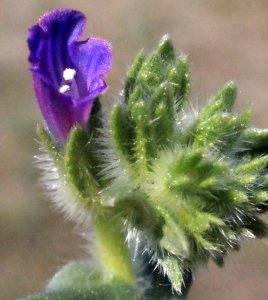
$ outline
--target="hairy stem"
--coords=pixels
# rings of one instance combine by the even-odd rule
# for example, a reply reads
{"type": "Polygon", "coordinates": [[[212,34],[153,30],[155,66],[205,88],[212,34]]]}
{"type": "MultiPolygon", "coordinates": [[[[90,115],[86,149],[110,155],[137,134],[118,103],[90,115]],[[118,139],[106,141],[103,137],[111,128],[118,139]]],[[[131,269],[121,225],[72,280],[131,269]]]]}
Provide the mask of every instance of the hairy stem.
{"type": "Polygon", "coordinates": [[[102,264],[103,269],[104,273],[108,276],[114,276],[118,279],[129,284],[133,284],[135,280],[134,273],[130,256],[128,248],[125,242],[125,235],[122,231],[122,220],[113,214],[109,214],[105,213],[107,214],[100,215],[95,219],[94,226],[95,226],[96,242],[100,260],[102,264]]]}

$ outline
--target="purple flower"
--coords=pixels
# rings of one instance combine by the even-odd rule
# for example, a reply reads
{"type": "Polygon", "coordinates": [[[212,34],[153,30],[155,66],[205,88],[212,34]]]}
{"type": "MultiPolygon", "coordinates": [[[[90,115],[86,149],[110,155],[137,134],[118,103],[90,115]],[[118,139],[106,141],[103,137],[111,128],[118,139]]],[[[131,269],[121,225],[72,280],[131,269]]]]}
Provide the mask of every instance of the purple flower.
{"type": "Polygon", "coordinates": [[[106,90],[106,83],[99,76],[106,76],[111,68],[112,55],[110,46],[106,41],[94,38],[90,38],[85,41],[78,41],[84,31],[86,20],[85,16],[80,12],[72,10],[59,9],[44,15],[40,20],[38,24],[29,29],[28,47],[30,51],[29,60],[33,77],[35,93],[41,110],[49,130],[57,141],[64,144],[72,127],[77,124],[86,128],[94,99],[106,90]]]}

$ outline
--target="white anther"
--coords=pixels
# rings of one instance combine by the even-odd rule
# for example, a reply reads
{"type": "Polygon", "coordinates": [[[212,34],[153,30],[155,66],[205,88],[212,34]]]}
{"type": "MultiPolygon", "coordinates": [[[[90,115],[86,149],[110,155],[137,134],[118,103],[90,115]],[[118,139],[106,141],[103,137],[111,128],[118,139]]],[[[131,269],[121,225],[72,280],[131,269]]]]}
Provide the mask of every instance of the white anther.
{"type": "Polygon", "coordinates": [[[59,92],[62,93],[64,93],[68,91],[70,88],[70,86],[68,85],[63,85],[59,88],[59,92]]]}
{"type": "Polygon", "coordinates": [[[66,68],[63,73],[63,77],[65,80],[65,81],[69,82],[67,81],[72,81],[75,75],[76,75],[76,71],[74,69],[66,68]]]}

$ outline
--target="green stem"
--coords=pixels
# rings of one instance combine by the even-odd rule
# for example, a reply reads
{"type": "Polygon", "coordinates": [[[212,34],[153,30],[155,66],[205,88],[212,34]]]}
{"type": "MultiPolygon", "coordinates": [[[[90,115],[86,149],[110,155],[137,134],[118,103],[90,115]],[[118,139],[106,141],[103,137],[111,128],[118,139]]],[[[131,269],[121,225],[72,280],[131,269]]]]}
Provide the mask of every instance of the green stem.
{"type": "Polygon", "coordinates": [[[111,275],[116,277],[118,279],[129,284],[134,284],[135,278],[131,260],[128,247],[125,240],[126,238],[125,234],[122,231],[122,221],[119,217],[114,215],[115,214],[107,213],[103,215],[99,215],[94,222],[96,238],[96,243],[100,261],[102,265],[104,273],[109,278],[111,275]]]}

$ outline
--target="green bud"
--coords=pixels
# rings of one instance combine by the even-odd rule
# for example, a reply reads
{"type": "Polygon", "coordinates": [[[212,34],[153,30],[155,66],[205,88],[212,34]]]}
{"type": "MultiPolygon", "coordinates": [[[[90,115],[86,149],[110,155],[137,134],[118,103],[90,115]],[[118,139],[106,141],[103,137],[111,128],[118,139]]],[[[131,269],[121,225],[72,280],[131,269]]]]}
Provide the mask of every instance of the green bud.
{"type": "Polygon", "coordinates": [[[152,129],[152,125],[150,121],[150,113],[148,105],[143,101],[138,101],[133,107],[131,113],[131,119],[134,125],[135,135],[136,135],[135,144],[136,161],[140,168],[140,174],[145,174],[149,163],[149,159],[155,157],[155,152],[156,150],[153,138],[152,129]]]}
{"type": "Polygon", "coordinates": [[[157,52],[159,53],[161,57],[166,63],[170,63],[174,62],[175,58],[175,54],[173,44],[171,40],[168,35],[164,35],[160,41],[159,44],[157,52]]]}
{"type": "Polygon", "coordinates": [[[174,112],[174,105],[172,91],[172,87],[169,82],[164,82],[156,89],[153,95],[152,100],[152,121],[156,137],[155,138],[157,144],[161,147],[166,147],[170,142],[173,136],[175,123],[174,112]]]}
{"type": "Polygon", "coordinates": [[[142,66],[142,64],[145,58],[145,56],[143,52],[140,52],[136,57],[128,73],[127,78],[125,83],[125,87],[124,94],[126,103],[127,102],[130,95],[133,91],[134,90],[136,81],[137,75],[142,66]]]}
{"type": "Polygon", "coordinates": [[[196,140],[200,146],[205,146],[205,145],[211,148],[220,146],[222,141],[221,138],[225,136],[226,134],[226,130],[229,124],[229,115],[225,114],[216,114],[198,124],[195,132],[196,140]]]}
{"type": "Polygon", "coordinates": [[[254,201],[253,199],[254,203],[264,202],[268,200],[268,191],[257,191],[253,193],[254,201]]]}
{"type": "Polygon", "coordinates": [[[210,177],[206,179],[201,182],[199,186],[201,188],[199,189],[205,190],[214,189],[212,188],[216,189],[220,182],[219,183],[219,178],[214,177],[210,177]]]}
{"type": "Polygon", "coordinates": [[[190,74],[187,61],[185,56],[183,56],[179,58],[179,59],[176,63],[176,64],[170,71],[168,75],[168,81],[172,83],[173,84],[175,101],[175,105],[176,111],[180,111],[182,107],[183,107],[188,104],[188,99],[190,91],[190,74]]]}
{"type": "Polygon", "coordinates": [[[231,112],[232,109],[236,99],[237,94],[237,90],[234,84],[235,83],[231,81],[224,86],[222,90],[213,97],[211,99],[205,106],[200,114],[203,118],[207,118],[213,115],[218,112],[231,112]]]}
{"type": "Polygon", "coordinates": [[[243,174],[248,175],[246,174],[250,174],[254,175],[257,174],[263,169],[264,169],[267,163],[267,157],[265,156],[261,157],[259,157],[252,160],[247,163],[242,164],[238,166],[235,170],[236,174],[242,175],[243,174]]]}
{"type": "MultiPolygon", "coordinates": [[[[188,64],[185,55],[176,60],[172,43],[168,36],[164,36],[155,52],[146,57],[143,53],[139,53],[130,69],[125,82],[124,101],[114,106],[110,115],[110,131],[96,130],[103,127],[104,121],[98,122],[99,105],[96,106],[89,124],[91,128],[86,132],[78,126],[73,129],[65,148],[56,144],[44,129],[40,130],[40,135],[57,168],[72,186],[79,201],[84,201],[87,212],[93,212],[96,242],[103,272],[100,276],[93,272],[92,282],[84,283],[88,288],[84,295],[90,290],[92,294],[91,299],[136,299],[141,296],[135,287],[136,277],[129,252],[125,242],[126,236],[131,237],[136,234],[144,247],[156,262],[156,266],[168,276],[175,291],[181,291],[184,270],[189,268],[193,270],[200,265],[206,263],[211,256],[218,266],[222,266],[224,256],[230,249],[239,250],[240,235],[262,237],[268,236],[268,226],[257,216],[267,210],[268,196],[267,154],[268,144],[268,131],[255,129],[248,126],[252,111],[246,111],[236,116],[231,113],[238,92],[233,82],[226,84],[220,92],[210,99],[201,111],[194,114],[189,104],[190,76],[188,64]]],[[[64,297],[56,289],[35,297],[64,297]]],[[[84,286],[80,286],[73,299],[84,293],[84,286]]],[[[69,286],[76,284],[68,283],[63,292],[68,299],[69,286]]]]}
{"type": "Polygon", "coordinates": [[[246,152],[244,153],[249,153],[252,155],[268,154],[268,130],[263,130],[250,127],[245,130],[241,138],[241,151],[246,152]]]}
{"type": "Polygon", "coordinates": [[[168,82],[162,82],[160,86],[156,88],[152,96],[152,110],[154,111],[156,106],[162,103],[165,104],[170,115],[169,117],[174,121],[174,107],[173,96],[172,85],[168,82]]]}
{"type": "Polygon", "coordinates": [[[231,197],[232,197],[234,202],[236,203],[240,203],[247,202],[248,200],[248,198],[245,192],[237,190],[233,190],[232,192],[231,190],[231,197]]]}
{"type": "Polygon", "coordinates": [[[136,86],[130,96],[127,104],[127,110],[130,114],[132,108],[134,104],[138,102],[142,97],[142,87],[140,86],[136,86]]]}
{"type": "Polygon", "coordinates": [[[118,104],[115,104],[111,112],[110,119],[110,128],[114,146],[119,154],[128,159],[131,160],[132,140],[134,133],[127,119],[126,112],[123,110],[125,109],[122,105],[118,104]]]}
{"type": "Polygon", "coordinates": [[[162,61],[161,56],[156,53],[153,53],[146,59],[141,68],[137,76],[137,84],[141,84],[147,92],[148,91],[153,87],[160,84],[162,80],[163,71],[162,68],[162,61]]]}

